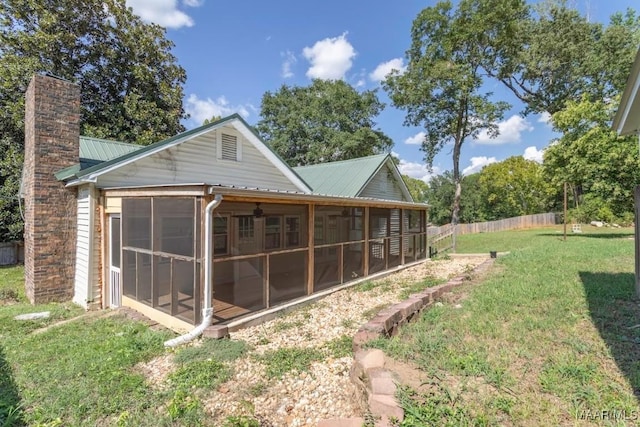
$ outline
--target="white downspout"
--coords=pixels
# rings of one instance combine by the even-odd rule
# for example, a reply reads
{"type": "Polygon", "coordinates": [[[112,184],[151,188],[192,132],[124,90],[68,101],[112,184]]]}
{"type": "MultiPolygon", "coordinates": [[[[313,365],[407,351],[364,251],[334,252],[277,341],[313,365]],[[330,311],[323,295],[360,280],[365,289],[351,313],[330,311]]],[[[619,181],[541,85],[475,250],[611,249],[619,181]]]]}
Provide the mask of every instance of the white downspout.
{"type": "Polygon", "coordinates": [[[222,200],[222,195],[216,195],[213,201],[208,204],[205,209],[205,236],[204,255],[205,259],[204,268],[204,302],[202,312],[203,319],[201,323],[191,331],[185,334],[167,341],[164,344],[165,347],[174,347],[191,341],[200,335],[207,327],[211,325],[213,315],[212,298],[212,245],[213,241],[212,237],[212,216],[213,210],[217,208],[222,200]]]}

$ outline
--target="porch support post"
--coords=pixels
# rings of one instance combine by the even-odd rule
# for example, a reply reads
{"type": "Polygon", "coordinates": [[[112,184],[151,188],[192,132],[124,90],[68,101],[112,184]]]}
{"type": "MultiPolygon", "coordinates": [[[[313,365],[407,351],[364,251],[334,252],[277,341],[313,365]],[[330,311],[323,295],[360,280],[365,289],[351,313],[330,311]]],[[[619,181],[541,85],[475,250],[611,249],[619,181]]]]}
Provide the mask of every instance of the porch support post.
{"type": "Polygon", "coordinates": [[[311,202],[308,207],[308,269],[307,294],[310,295],[313,293],[314,285],[314,270],[315,248],[314,226],[315,222],[315,205],[311,202]]]}
{"type": "Polygon", "coordinates": [[[369,276],[369,218],[370,208],[365,206],[364,211],[364,222],[363,229],[365,245],[364,252],[364,276],[369,276]]]}
{"type": "Polygon", "coordinates": [[[111,303],[109,295],[111,286],[109,273],[110,261],[110,247],[107,242],[108,242],[111,224],[107,224],[107,217],[105,209],[105,197],[99,194],[97,197],[100,222],[100,256],[99,275],[101,294],[101,309],[106,309],[111,303]]]}
{"type": "Polygon", "coordinates": [[[405,216],[404,218],[405,213],[405,209],[399,209],[400,213],[400,249],[401,265],[405,265],[405,252],[404,248],[405,234],[405,230],[404,226],[405,222],[405,216]]]}

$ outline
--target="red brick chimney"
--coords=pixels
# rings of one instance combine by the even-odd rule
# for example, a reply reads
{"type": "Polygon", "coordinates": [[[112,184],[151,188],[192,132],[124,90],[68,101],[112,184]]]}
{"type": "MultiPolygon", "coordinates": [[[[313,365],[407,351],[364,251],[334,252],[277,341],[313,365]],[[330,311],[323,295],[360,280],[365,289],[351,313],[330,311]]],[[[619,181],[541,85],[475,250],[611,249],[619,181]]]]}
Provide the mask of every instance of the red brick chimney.
{"type": "Polygon", "coordinates": [[[23,186],[25,217],[25,283],[26,295],[32,303],[69,300],[73,297],[76,245],[76,203],[75,190],[67,188],[55,178],[54,173],[64,168],[77,164],[79,160],[80,90],[78,85],[58,78],[36,75],[32,79],[27,89],[25,104],[25,152],[23,176],[23,186]]]}

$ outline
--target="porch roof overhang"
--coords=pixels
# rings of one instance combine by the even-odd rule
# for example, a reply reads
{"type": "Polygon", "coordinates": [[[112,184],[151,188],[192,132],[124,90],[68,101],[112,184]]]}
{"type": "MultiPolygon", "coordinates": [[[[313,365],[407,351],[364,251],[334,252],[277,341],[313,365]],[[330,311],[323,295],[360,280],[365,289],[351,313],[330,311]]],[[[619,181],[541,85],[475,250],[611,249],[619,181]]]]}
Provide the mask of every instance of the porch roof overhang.
{"type": "Polygon", "coordinates": [[[105,195],[112,197],[171,196],[202,196],[220,194],[227,200],[241,201],[283,203],[310,203],[345,206],[416,209],[428,210],[429,206],[424,203],[420,203],[358,197],[349,197],[315,194],[310,194],[298,192],[233,186],[214,185],[203,183],[192,183],[194,184],[162,185],[143,187],[125,187],[103,188],[105,195]]]}
{"type": "Polygon", "coordinates": [[[629,78],[626,83],[624,91],[622,95],[618,109],[613,121],[612,127],[619,135],[624,136],[640,134],[640,48],[636,55],[629,78]]]}

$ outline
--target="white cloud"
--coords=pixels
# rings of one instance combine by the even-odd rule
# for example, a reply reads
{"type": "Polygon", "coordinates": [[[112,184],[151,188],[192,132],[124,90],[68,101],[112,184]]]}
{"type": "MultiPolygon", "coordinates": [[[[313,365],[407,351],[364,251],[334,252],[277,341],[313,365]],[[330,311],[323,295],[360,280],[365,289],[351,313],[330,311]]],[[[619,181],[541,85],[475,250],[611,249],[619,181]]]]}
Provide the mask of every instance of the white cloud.
{"type": "Polygon", "coordinates": [[[196,94],[192,94],[187,98],[185,109],[197,126],[201,126],[205,119],[210,119],[215,116],[225,117],[235,113],[237,113],[246,118],[251,115],[245,106],[235,106],[229,105],[229,103],[223,95],[215,100],[209,98],[203,99],[199,99],[196,94]]]}
{"type": "Polygon", "coordinates": [[[541,113],[537,121],[537,122],[547,124],[545,125],[550,125],[551,117],[550,113],[546,112],[542,112],[544,113],[541,113]]]}
{"type": "Polygon", "coordinates": [[[306,73],[307,77],[329,80],[334,80],[343,79],[347,71],[351,68],[353,59],[356,55],[355,49],[346,39],[346,33],[343,33],[340,37],[328,38],[318,41],[311,47],[305,47],[302,52],[304,57],[310,62],[311,66],[306,73]]]}
{"type": "Polygon", "coordinates": [[[401,75],[406,71],[406,67],[402,58],[395,58],[386,62],[380,63],[376,68],[369,76],[372,81],[378,82],[384,80],[388,74],[395,70],[399,71],[401,75]]]}
{"type": "Polygon", "coordinates": [[[406,139],[405,139],[404,143],[410,145],[421,145],[426,135],[425,132],[422,132],[422,131],[410,137],[406,139]]]}
{"type": "Polygon", "coordinates": [[[530,146],[525,149],[523,156],[525,159],[534,161],[538,163],[543,163],[543,159],[544,149],[539,150],[534,146],[530,146]]]}
{"type": "MultiPolygon", "coordinates": [[[[178,0],[126,0],[126,5],[132,8],[135,14],[139,15],[144,21],[152,22],[167,28],[173,28],[190,27],[194,25],[193,19],[188,15],[178,9],[178,0]]],[[[203,0],[183,0],[183,6],[192,7],[198,7],[203,4],[203,0]]]]}
{"type": "Polygon", "coordinates": [[[410,176],[410,177],[422,180],[422,181],[427,182],[434,176],[442,173],[442,170],[435,165],[430,173],[425,163],[409,162],[401,159],[398,168],[401,174],[410,176]]]}
{"type": "Polygon", "coordinates": [[[405,175],[427,182],[434,176],[442,173],[441,167],[434,166],[430,172],[427,167],[425,163],[410,162],[400,158],[400,155],[397,153],[392,151],[391,154],[394,157],[399,159],[398,169],[401,174],[405,175]]]}
{"type": "Polygon", "coordinates": [[[355,85],[356,88],[364,87],[366,83],[364,79],[358,79],[355,85]]]}
{"type": "Polygon", "coordinates": [[[283,78],[290,78],[294,76],[294,74],[291,69],[293,65],[297,62],[297,58],[296,58],[294,53],[290,51],[281,52],[281,56],[285,58],[282,65],[282,74],[281,74],[283,78]]]}
{"type": "Polygon", "coordinates": [[[516,143],[520,142],[522,133],[526,131],[530,132],[534,130],[533,126],[525,119],[518,115],[513,115],[507,119],[498,123],[499,135],[495,138],[491,138],[486,130],[482,131],[475,140],[477,143],[491,145],[496,145],[508,143],[516,143]]]}
{"type": "Polygon", "coordinates": [[[497,162],[497,159],[494,157],[478,156],[480,157],[473,157],[470,159],[471,165],[463,169],[462,174],[465,175],[469,175],[478,172],[485,166],[497,162]]]}

